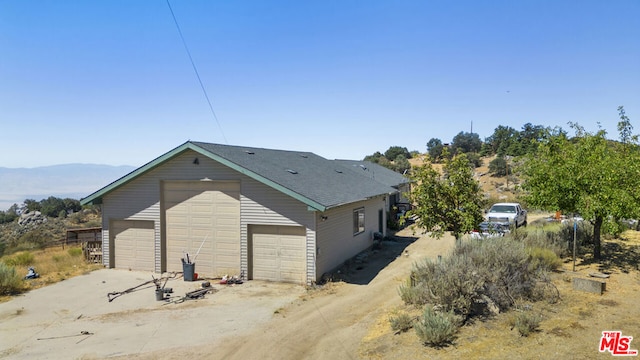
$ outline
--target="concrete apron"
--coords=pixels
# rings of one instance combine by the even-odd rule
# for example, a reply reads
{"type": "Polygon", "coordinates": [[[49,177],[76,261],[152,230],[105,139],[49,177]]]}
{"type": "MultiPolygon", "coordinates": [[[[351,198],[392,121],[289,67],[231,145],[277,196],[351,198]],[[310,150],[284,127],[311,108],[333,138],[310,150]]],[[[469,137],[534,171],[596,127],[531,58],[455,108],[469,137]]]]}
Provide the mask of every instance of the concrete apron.
{"type": "Polygon", "coordinates": [[[187,282],[180,276],[167,282],[166,287],[173,288],[174,293],[165,295],[170,299],[160,301],[156,300],[156,287],[153,282],[108,302],[107,293],[123,291],[152,279],[152,275],[158,278],[159,274],[110,269],[103,269],[26,293],[0,305],[0,358],[19,359],[47,359],[91,357],[105,357],[140,353],[206,343],[210,344],[229,336],[237,335],[260,323],[270,320],[276,310],[292,302],[305,292],[304,287],[299,285],[249,281],[239,285],[221,285],[211,279],[215,293],[205,295],[204,299],[174,302],[185,296],[186,292],[201,289],[201,281],[187,282]]]}

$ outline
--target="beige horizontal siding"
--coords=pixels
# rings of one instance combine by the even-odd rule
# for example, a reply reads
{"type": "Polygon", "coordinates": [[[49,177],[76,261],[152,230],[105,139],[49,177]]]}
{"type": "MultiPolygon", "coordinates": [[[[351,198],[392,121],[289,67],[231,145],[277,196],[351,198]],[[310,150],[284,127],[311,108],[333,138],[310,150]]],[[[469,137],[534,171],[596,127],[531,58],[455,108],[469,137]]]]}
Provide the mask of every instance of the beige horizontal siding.
{"type": "Polygon", "coordinates": [[[316,278],[320,278],[326,272],[333,270],[341,265],[348,259],[371,246],[373,243],[373,233],[378,231],[378,211],[382,209],[384,212],[385,206],[384,197],[379,197],[370,200],[346,205],[335,209],[330,210],[322,214],[328,218],[325,221],[319,220],[318,224],[317,239],[318,253],[316,262],[317,266],[316,278]],[[365,208],[365,231],[357,235],[353,235],[353,211],[359,208],[365,208]]]}
{"type": "Polygon", "coordinates": [[[175,157],[167,162],[106,195],[103,200],[103,260],[105,266],[114,265],[109,263],[110,256],[109,241],[109,220],[150,220],[155,222],[155,271],[160,272],[165,270],[163,249],[161,248],[162,240],[165,235],[161,225],[161,192],[160,185],[162,180],[200,180],[204,178],[215,180],[239,180],[243,175],[219,163],[192,151],[188,151],[175,157]],[[193,160],[197,157],[200,165],[193,164],[193,160]]]}
{"type": "MultiPolygon", "coordinates": [[[[248,226],[253,225],[275,225],[302,226],[306,228],[306,254],[315,253],[315,212],[308,210],[307,205],[259,182],[247,177],[243,177],[241,193],[241,267],[246,274],[248,270],[248,226]]],[[[314,259],[307,258],[307,284],[315,280],[315,266],[314,259]]]]}

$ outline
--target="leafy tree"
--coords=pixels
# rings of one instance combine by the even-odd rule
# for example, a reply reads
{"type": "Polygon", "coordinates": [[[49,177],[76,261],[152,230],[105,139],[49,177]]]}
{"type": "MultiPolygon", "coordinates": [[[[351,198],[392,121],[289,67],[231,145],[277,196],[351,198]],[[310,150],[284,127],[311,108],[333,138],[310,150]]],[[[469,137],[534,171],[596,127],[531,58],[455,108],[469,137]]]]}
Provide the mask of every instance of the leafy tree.
{"type": "Polygon", "coordinates": [[[495,129],[493,134],[489,137],[485,139],[485,143],[488,144],[491,154],[497,154],[498,156],[511,155],[515,155],[508,153],[508,149],[513,146],[516,142],[519,134],[517,130],[507,126],[500,125],[495,129]]]}
{"type": "Polygon", "coordinates": [[[41,212],[45,215],[51,217],[57,217],[60,213],[60,212],[65,210],[65,204],[63,200],[54,196],[50,196],[49,198],[41,200],[40,204],[41,208],[41,212]]]}
{"type": "Polygon", "coordinates": [[[427,143],[427,150],[430,158],[432,162],[438,162],[441,158],[444,147],[444,146],[441,140],[437,138],[431,138],[427,143]]]}
{"type": "Polygon", "coordinates": [[[40,202],[37,201],[33,199],[26,199],[24,202],[24,206],[27,211],[31,212],[36,211],[40,211],[41,209],[41,207],[40,202]]]}
{"type": "Polygon", "coordinates": [[[378,151],[374,153],[374,154],[366,156],[364,159],[364,161],[369,161],[375,163],[379,163],[380,159],[385,157],[384,156],[384,155],[378,151]]]}
{"type": "Polygon", "coordinates": [[[395,146],[391,146],[384,154],[384,155],[387,159],[391,160],[395,160],[398,156],[398,155],[402,155],[407,159],[411,158],[411,154],[410,153],[406,147],[395,146]]]}
{"type": "Polygon", "coordinates": [[[480,152],[482,146],[482,142],[478,134],[465,132],[459,132],[453,139],[451,146],[454,154],[467,153],[476,152],[480,152]]]}
{"type": "Polygon", "coordinates": [[[385,157],[383,156],[379,158],[377,163],[380,165],[392,170],[394,170],[393,165],[394,164],[385,157]]]}
{"type": "MultiPolygon", "coordinates": [[[[575,137],[571,140],[561,132],[553,135],[541,143],[534,156],[531,153],[521,169],[524,180],[523,188],[527,191],[526,200],[530,205],[549,210],[560,210],[566,213],[579,213],[593,224],[593,255],[596,260],[601,259],[601,233],[605,221],[627,218],[638,218],[640,211],[637,205],[640,200],[640,196],[637,190],[640,186],[638,174],[640,170],[640,154],[637,143],[628,131],[621,131],[622,144],[606,140],[606,132],[602,129],[595,133],[590,133],[578,124],[572,123],[571,127],[575,130],[575,137]]],[[[622,110],[619,128],[630,129],[630,123],[622,110]]]]}
{"type": "Polygon", "coordinates": [[[498,156],[489,163],[489,172],[493,174],[495,176],[506,176],[507,174],[507,162],[505,158],[501,156],[498,156]]]}
{"type": "Polygon", "coordinates": [[[67,213],[72,212],[77,212],[81,210],[82,209],[82,205],[81,205],[79,200],[69,198],[65,198],[64,200],[63,198],[64,208],[67,213]]]}
{"type": "Polygon", "coordinates": [[[542,141],[547,133],[547,129],[540,125],[533,125],[530,123],[526,123],[523,127],[520,133],[519,133],[517,141],[519,146],[519,149],[508,155],[521,156],[535,151],[538,145],[538,143],[542,141]]]}
{"type": "Polygon", "coordinates": [[[466,154],[470,164],[473,168],[476,168],[482,166],[483,162],[481,158],[479,153],[472,152],[474,153],[468,153],[466,154]]]}
{"type": "Polygon", "coordinates": [[[0,224],[8,223],[12,222],[16,219],[17,219],[19,215],[18,212],[18,206],[17,204],[13,204],[7,211],[0,211],[0,224]]]}
{"type": "Polygon", "coordinates": [[[398,172],[399,173],[404,173],[411,168],[411,165],[408,160],[405,156],[401,154],[396,157],[394,161],[394,171],[398,172]]]}
{"type": "Polygon", "coordinates": [[[377,152],[364,158],[364,161],[369,161],[378,164],[396,172],[403,173],[407,170],[411,168],[411,166],[408,160],[411,156],[406,148],[392,147],[384,154],[377,152]],[[393,155],[396,154],[392,159],[389,155],[393,155]]]}
{"type": "Polygon", "coordinates": [[[483,219],[482,209],[484,201],[479,183],[473,177],[473,171],[465,154],[458,154],[449,160],[445,150],[444,174],[440,174],[430,163],[414,168],[410,176],[414,186],[408,195],[411,203],[415,204],[414,208],[408,212],[406,216],[417,216],[416,225],[428,231],[432,232],[434,236],[441,237],[445,231],[450,230],[457,240],[464,234],[476,228],[483,219]]]}

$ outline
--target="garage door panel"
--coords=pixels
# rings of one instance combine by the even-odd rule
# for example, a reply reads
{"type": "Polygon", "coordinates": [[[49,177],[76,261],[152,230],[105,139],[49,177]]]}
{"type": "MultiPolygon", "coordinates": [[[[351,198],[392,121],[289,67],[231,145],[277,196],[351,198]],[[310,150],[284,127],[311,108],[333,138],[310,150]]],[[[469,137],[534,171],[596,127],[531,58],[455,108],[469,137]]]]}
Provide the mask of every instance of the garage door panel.
{"type": "Polygon", "coordinates": [[[299,250],[283,248],[282,246],[278,254],[282,260],[292,260],[297,259],[300,257],[301,251],[299,250]]]}
{"type": "Polygon", "coordinates": [[[113,235],[114,267],[119,268],[144,271],[155,271],[155,236],[154,221],[122,220],[114,220],[111,225],[111,232],[113,235]]]}
{"type": "Polygon", "coordinates": [[[257,263],[261,261],[266,261],[276,257],[278,253],[278,250],[274,247],[268,247],[256,246],[258,247],[254,247],[254,252],[253,250],[254,256],[258,257],[254,260],[254,263],[257,263]],[[269,256],[268,257],[270,258],[263,258],[265,257],[269,256]]]}
{"type": "MultiPolygon", "coordinates": [[[[235,237],[237,235],[236,232],[230,231],[219,231],[217,232],[216,233],[216,237],[220,239],[231,239],[235,237]]],[[[218,242],[220,243],[224,243],[235,244],[239,248],[239,244],[237,240],[225,240],[223,241],[218,242]]]]}
{"type": "Polygon", "coordinates": [[[234,226],[239,225],[239,219],[238,219],[234,216],[233,215],[235,214],[230,214],[228,215],[221,215],[217,217],[214,219],[214,223],[218,226],[222,227],[229,226],[234,226]]]}
{"type": "Polygon", "coordinates": [[[204,240],[204,236],[206,236],[206,233],[211,233],[211,229],[212,219],[211,217],[201,217],[197,216],[191,218],[191,222],[190,224],[193,231],[194,237],[197,233],[201,234],[205,234],[201,240],[204,240]]]}
{"type": "Polygon", "coordinates": [[[252,275],[254,279],[303,283],[306,276],[306,231],[304,227],[284,226],[254,226],[252,229],[252,275]]]}
{"type": "Polygon", "coordinates": [[[221,242],[216,244],[216,252],[229,253],[236,253],[239,249],[238,244],[232,243],[225,243],[221,242]]]}
{"type": "Polygon", "coordinates": [[[297,237],[306,235],[306,230],[302,227],[285,226],[281,226],[278,233],[281,237],[284,236],[291,235],[297,237]]]}
{"type": "MultiPolygon", "coordinates": [[[[236,255],[234,254],[224,255],[226,254],[216,254],[215,259],[219,264],[233,264],[236,260],[236,255]]],[[[224,269],[224,266],[220,266],[221,269],[224,269]]]]}
{"type": "Polygon", "coordinates": [[[285,236],[281,236],[283,237],[280,237],[280,244],[285,247],[288,247],[298,249],[303,249],[305,244],[300,242],[300,237],[285,236]]]}
{"type": "Polygon", "coordinates": [[[165,206],[165,212],[167,235],[167,271],[182,271],[182,265],[180,261],[182,250],[186,250],[193,258],[202,244],[201,250],[196,260],[196,272],[203,276],[218,276],[220,271],[228,272],[232,269],[240,270],[240,235],[239,216],[240,212],[239,197],[240,182],[234,181],[183,181],[179,182],[166,182],[164,188],[164,199],[168,201],[165,206]],[[218,251],[222,251],[224,256],[219,256],[218,251]],[[226,212],[221,212],[219,208],[224,208],[226,212]],[[229,194],[223,194],[224,190],[229,194]]]}
{"type": "Polygon", "coordinates": [[[275,269],[275,268],[278,262],[275,258],[271,259],[263,259],[255,262],[254,266],[256,269],[277,271],[275,269]]]}
{"type": "Polygon", "coordinates": [[[300,268],[300,266],[301,262],[296,259],[293,259],[289,260],[281,258],[280,260],[280,264],[281,270],[289,270],[287,271],[296,270],[300,268]]]}
{"type": "Polygon", "coordinates": [[[270,271],[262,269],[255,269],[254,272],[254,278],[257,279],[269,279],[277,277],[277,275],[275,271],[270,271]]]}

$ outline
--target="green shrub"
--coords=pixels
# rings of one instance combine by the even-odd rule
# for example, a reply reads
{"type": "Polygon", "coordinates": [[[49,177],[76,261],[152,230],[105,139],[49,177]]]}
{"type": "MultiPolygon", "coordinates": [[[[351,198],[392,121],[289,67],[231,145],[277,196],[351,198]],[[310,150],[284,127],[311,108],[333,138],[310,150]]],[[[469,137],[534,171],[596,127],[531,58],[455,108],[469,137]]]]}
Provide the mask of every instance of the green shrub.
{"type": "MultiPolygon", "coordinates": [[[[593,241],[592,237],[593,233],[593,225],[587,221],[582,221],[577,223],[575,234],[577,246],[580,248],[580,253],[589,252],[591,247],[593,246],[593,241]]],[[[573,253],[574,225],[571,223],[564,223],[559,232],[554,235],[558,237],[558,241],[562,242],[569,253],[573,253]]]]}
{"type": "Polygon", "coordinates": [[[466,253],[471,260],[471,265],[464,270],[480,280],[480,290],[475,294],[474,298],[483,294],[489,297],[502,310],[507,309],[513,305],[513,301],[520,298],[528,298],[535,284],[535,273],[529,270],[529,257],[522,242],[514,241],[507,237],[500,237],[466,244],[455,249],[454,253],[466,253]]]}
{"type": "Polygon", "coordinates": [[[16,254],[9,258],[5,260],[5,263],[10,266],[27,266],[32,265],[35,259],[34,255],[28,251],[24,251],[16,254]]]}
{"type": "Polygon", "coordinates": [[[393,330],[397,333],[409,331],[408,330],[413,327],[413,318],[406,313],[403,312],[398,314],[390,316],[389,321],[393,330]]]}
{"type": "Polygon", "coordinates": [[[73,257],[77,257],[82,255],[83,253],[82,249],[78,247],[73,247],[68,249],[68,254],[73,257]]]}
{"type": "Polygon", "coordinates": [[[555,271],[559,269],[562,265],[562,260],[550,249],[546,248],[534,247],[526,249],[530,257],[530,261],[529,268],[533,271],[543,270],[544,271],[555,271]]]}
{"type": "Polygon", "coordinates": [[[430,306],[426,306],[423,314],[415,323],[414,328],[420,340],[427,346],[440,347],[448,345],[454,342],[460,323],[459,319],[452,311],[441,313],[436,311],[430,306]]]}
{"type": "Polygon", "coordinates": [[[429,298],[428,288],[421,284],[417,286],[413,284],[409,283],[407,284],[401,284],[398,289],[398,292],[401,298],[406,304],[417,305],[422,305],[426,304],[430,297],[429,298]]]}
{"type": "Polygon", "coordinates": [[[483,286],[483,279],[478,276],[471,258],[467,256],[450,256],[438,262],[426,260],[421,266],[417,266],[414,270],[415,285],[426,298],[424,303],[429,303],[440,306],[446,311],[454,311],[465,316],[470,313],[473,300],[477,297],[483,286]]]}
{"type": "Polygon", "coordinates": [[[23,289],[24,285],[23,281],[21,276],[17,274],[14,266],[10,266],[4,263],[5,262],[0,262],[0,295],[9,295],[19,293],[23,289]]]}
{"type": "Polygon", "coordinates": [[[540,315],[527,311],[525,312],[520,312],[511,320],[512,324],[511,325],[517,329],[520,335],[525,337],[529,336],[532,332],[538,331],[542,318],[540,315]]]}
{"type": "Polygon", "coordinates": [[[411,276],[412,280],[411,285],[404,285],[399,288],[400,297],[408,304],[428,304],[436,305],[446,311],[453,311],[465,318],[470,316],[474,302],[486,296],[502,310],[510,308],[517,299],[531,297],[536,281],[536,272],[529,268],[530,260],[523,243],[514,241],[506,237],[502,237],[478,242],[464,242],[457,245],[451,255],[439,261],[425,260],[414,265],[411,276]]]}
{"type": "Polygon", "coordinates": [[[535,248],[535,247],[548,249],[555,253],[558,257],[562,257],[568,255],[568,248],[565,240],[562,240],[558,234],[562,225],[556,223],[552,223],[554,224],[537,229],[530,227],[528,229],[527,235],[523,240],[526,247],[535,248]]]}
{"type": "Polygon", "coordinates": [[[466,153],[467,158],[469,161],[470,165],[471,165],[475,168],[477,168],[483,165],[483,161],[479,153],[474,152],[472,153],[466,153]]]}
{"type": "Polygon", "coordinates": [[[489,163],[489,173],[493,174],[495,176],[506,176],[507,174],[507,163],[503,156],[498,156],[489,163]]]}
{"type": "Polygon", "coordinates": [[[46,243],[49,235],[45,229],[39,228],[31,230],[19,237],[16,245],[25,244],[29,244],[30,247],[36,249],[42,248],[46,243]]]}

